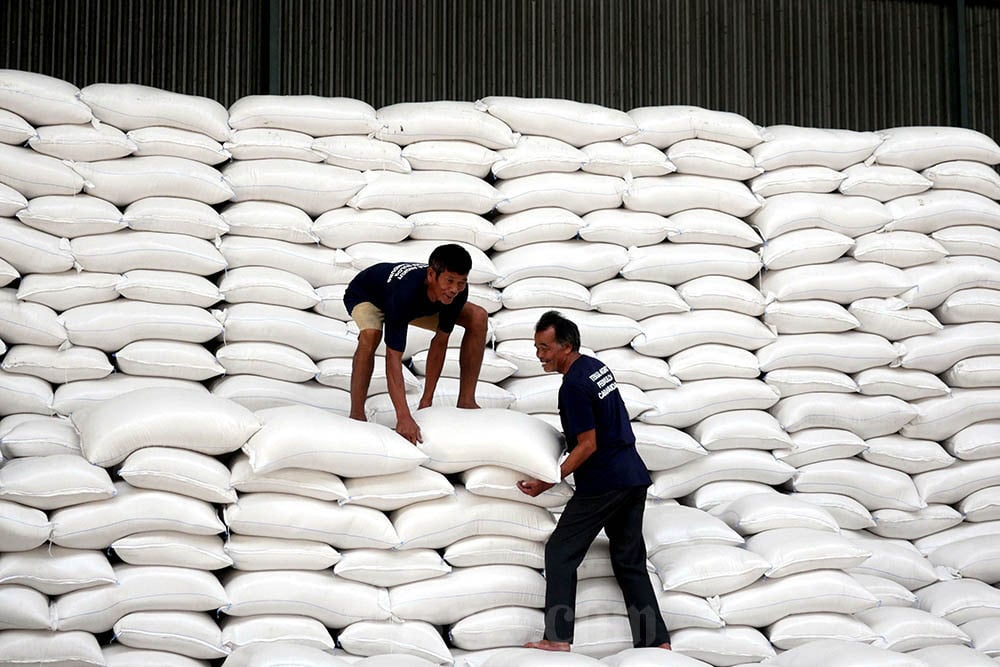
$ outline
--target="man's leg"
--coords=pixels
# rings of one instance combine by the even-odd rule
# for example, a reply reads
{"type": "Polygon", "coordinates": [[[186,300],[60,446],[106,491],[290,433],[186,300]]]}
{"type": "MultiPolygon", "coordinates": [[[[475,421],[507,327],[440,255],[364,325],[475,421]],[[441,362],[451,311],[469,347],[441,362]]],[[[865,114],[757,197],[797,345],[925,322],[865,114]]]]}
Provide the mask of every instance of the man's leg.
{"type": "Polygon", "coordinates": [[[372,375],[374,370],[375,352],[381,341],[382,333],[380,329],[364,329],[359,332],[358,339],[358,345],[353,356],[351,382],[350,386],[351,404],[350,417],[357,420],[366,421],[365,404],[372,375]]]}
{"type": "Polygon", "coordinates": [[[604,527],[610,543],[610,553],[614,574],[622,590],[630,623],[635,647],[669,646],[670,640],[647,569],[647,557],[642,528],[646,491],[643,486],[628,490],[628,494],[616,511],[608,517],[604,527]]]}
{"type": "Polygon", "coordinates": [[[484,308],[474,304],[466,303],[457,319],[457,323],[465,329],[460,350],[460,371],[459,394],[457,402],[457,406],[461,408],[479,408],[475,396],[476,386],[481,369],[486,341],[487,325],[488,316],[484,308]]]}

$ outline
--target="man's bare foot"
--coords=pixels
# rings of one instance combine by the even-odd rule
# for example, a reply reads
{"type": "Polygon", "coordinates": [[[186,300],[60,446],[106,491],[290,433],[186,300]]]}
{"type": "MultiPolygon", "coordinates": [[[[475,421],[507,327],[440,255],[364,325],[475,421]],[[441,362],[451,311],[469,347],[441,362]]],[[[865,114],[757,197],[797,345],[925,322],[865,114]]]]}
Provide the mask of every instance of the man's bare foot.
{"type": "Polygon", "coordinates": [[[351,413],[349,416],[352,419],[365,422],[367,421],[367,417],[364,413],[358,414],[351,413]]]}
{"type": "Polygon", "coordinates": [[[468,409],[480,409],[480,406],[474,401],[468,402],[470,401],[457,401],[457,408],[468,409]]]}
{"type": "Polygon", "coordinates": [[[529,648],[549,651],[564,652],[568,652],[572,649],[568,642],[558,642],[543,639],[537,642],[531,642],[524,644],[524,648],[529,648]]]}

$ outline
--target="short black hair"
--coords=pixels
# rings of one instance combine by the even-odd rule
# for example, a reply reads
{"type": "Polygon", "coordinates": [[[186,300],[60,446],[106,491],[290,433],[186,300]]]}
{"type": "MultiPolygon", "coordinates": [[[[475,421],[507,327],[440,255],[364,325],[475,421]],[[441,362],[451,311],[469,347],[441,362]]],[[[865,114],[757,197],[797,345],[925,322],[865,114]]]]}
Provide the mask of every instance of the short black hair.
{"type": "Polygon", "coordinates": [[[572,350],[575,352],[579,351],[580,345],[580,335],[578,327],[575,323],[561,315],[558,311],[551,310],[544,313],[539,319],[535,327],[535,333],[539,333],[550,328],[554,329],[554,336],[557,343],[570,345],[572,350]]]}
{"type": "Polygon", "coordinates": [[[472,259],[467,250],[458,244],[446,244],[436,247],[432,252],[429,259],[429,266],[438,274],[448,271],[464,276],[468,275],[472,267],[472,259]]]}

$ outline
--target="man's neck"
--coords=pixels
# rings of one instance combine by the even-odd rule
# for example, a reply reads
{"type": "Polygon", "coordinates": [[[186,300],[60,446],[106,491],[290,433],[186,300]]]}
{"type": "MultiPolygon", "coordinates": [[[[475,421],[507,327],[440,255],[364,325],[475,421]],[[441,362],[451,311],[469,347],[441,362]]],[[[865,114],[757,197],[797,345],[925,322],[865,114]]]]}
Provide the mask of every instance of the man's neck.
{"type": "Polygon", "coordinates": [[[577,351],[572,353],[565,361],[564,368],[559,371],[563,374],[566,374],[569,370],[575,361],[579,359],[583,355],[577,351]]]}

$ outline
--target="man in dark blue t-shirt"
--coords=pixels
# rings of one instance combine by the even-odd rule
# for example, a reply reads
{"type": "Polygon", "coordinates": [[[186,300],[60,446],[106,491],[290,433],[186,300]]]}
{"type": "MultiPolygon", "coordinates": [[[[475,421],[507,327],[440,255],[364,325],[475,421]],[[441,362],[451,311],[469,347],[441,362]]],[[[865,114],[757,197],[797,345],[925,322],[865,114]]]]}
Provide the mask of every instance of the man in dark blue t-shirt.
{"type": "Polygon", "coordinates": [[[359,327],[358,345],[353,358],[351,385],[351,418],[366,421],[364,406],[374,368],[375,353],[385,332],[386,351],[385,358],[388,392],[396,412],[396,431],[415,444],[421,440],[419,428],[413,418],[406,400],[402,371],[402,358],[405,348],[408,325],[412,324],[436,332],[428,350],[423,393],[417,409],[430,406],[444,363],[449,337],[456,323],[465,329],[461,345],[458,408],[476,408],[475,391],[485,347],[487,315],[483,308],[468,302],[467,277],[473,264],[469,253],[456,243],[436,247],[427,263],[378,263],[360,272],[349,284],[344,297],[345,307],[359,327]]]}
{"type": "MultiPolygon", "coordinates": [[[[669,638],[647,570],[642,525],[647,487],[651,484],[649,473],[637,450],[627,411],[611,371],[598,359],[579,353],[580,334],[576,324],[554,311],[548,311],[537,322],[534,337],[537,357],[546,371],[564,375],[558,398],[559,414],[569,453],[561,465],[561,477],[573,474],[576,488],[545,548],[546,599],[544,639],[525,646],[552,651],[569,651],[573,640],[578,567],[602,528],[608,537],[613,570],[624,597],[635,647],[670,647],[669,638]]],[[[517,484],[524,494],[536,496],[554,485],[529,478],[517,484]]]]}

